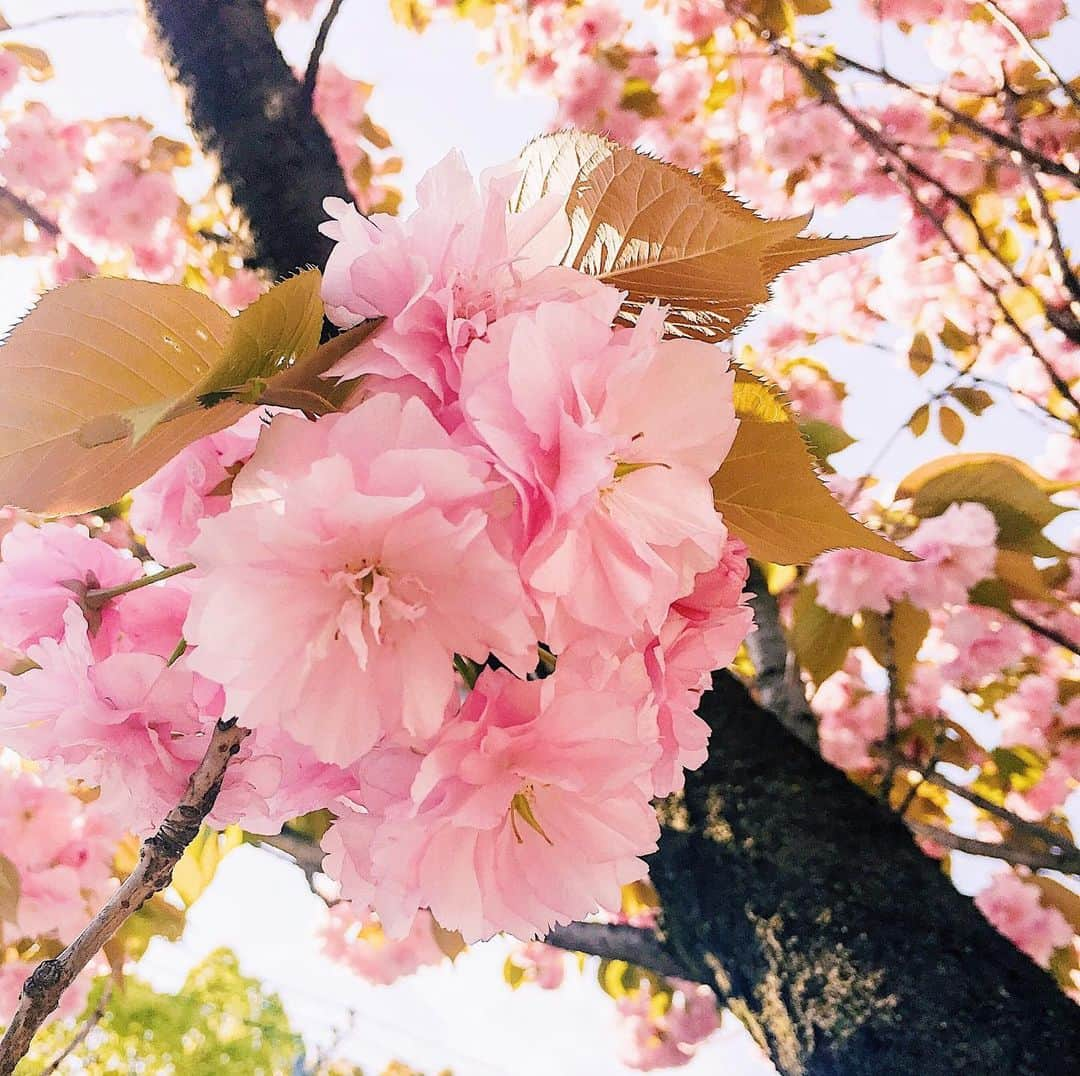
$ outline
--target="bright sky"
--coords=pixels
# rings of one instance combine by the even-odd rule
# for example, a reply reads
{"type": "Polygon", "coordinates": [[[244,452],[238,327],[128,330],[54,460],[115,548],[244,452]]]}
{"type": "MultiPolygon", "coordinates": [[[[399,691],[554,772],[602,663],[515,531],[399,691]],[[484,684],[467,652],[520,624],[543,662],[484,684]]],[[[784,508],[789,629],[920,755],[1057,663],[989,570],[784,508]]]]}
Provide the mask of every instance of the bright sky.
{"type": "MultiPolygon", "coordinates": [[[[631,1071],[616,1063],[612,1004],[593,981],[594,966],[553,994],[528,987],[513,995],[502,983],[501,968],[509,943],[498,941],[473,948],[454,969],[428,969],[391,987],[373,987],[320,956],[313,937],[325,908],[308,889],[300,872],[270,853],[245,846],[228,857],[211,888],[190,914],[188,929],[179,944],[154,943],[143,963],[143,972],[164,988],[176,988],[190,966],[220,944],[234,948],[246,970],[280,992],[297,1027],[314,1042],[325,1042],[350,1029],[341,1052],[372,1070],[395,1057],[432,1072],[450,1065],[457,1076],[614,1076],[631,1071]]],[[[391,23],[387,0],[348,0],[335,26],[326,54],[354,76],[377,84],[369,110],[391,133],[406,162],[401,184],[407,194],[423,171],[454,146],[463,150],[474,170],[508,160],[547,123],[554,109],[549,101],[512,95],[498,87],[491,69],[474,63],[479,41],[470,27],[439,21],[420,39],[391,23]]],[[[136,109],[170,135],[183,136],[183,116],[154,60],[140,51],[134,15],[51,23],[17,38],[49,49],[59,77],[33,91],[59,113],[74,116],[127,114],[136,109]]],[[[858,402],[847,409],[850,433],[864,440],[835,462],[850,473],[859,473],[897,423],[925,398],[917,379],[885,367],[876,355],[837,346],[828,353],[858,402]]],[[[757,1076],[774,1070],[754,1057],[752,1042],[730,1016],[723,1031],[683,1072],[690,1076],[727,1072],[735,1076],[757,1076]]],[[[1006,420],[993,411],[976,425],[964,448],[999,449],[1004,442],[1016,454],[1034,455],[1042,445],[1036,426],[1025,418],[1006,420]]],[[[0,11],[14,25],[64,12],[136,7],[130,0],[0,0],[0,11]]],[[[36,276],[28,264],[0,257],[0,327],[11,323],[32,301],[36,276]]],[[[818,218],[817,225],[839,234],[879,233],[893,225],[877,203],[818,218]]],[[[905,436],[884,463],[885,474],[897,479],[917,463],[950,450],[931,434],[916,444],[905,436]]],[[[291,59],[301,64],[310,44],[311,29],[295,26],[283,38],[291,59]]],[[[888,35],[889,59],[901,72],[914,54],[897,33],[888,35]]],[[[854,0],[838,0],[832,26],[848,27],[854,0]]],[[[848,49],[873,59],[875,43],[855,40],[848,49]]],[[[959,870],[973,889],[986,864],[959,870]]]]}

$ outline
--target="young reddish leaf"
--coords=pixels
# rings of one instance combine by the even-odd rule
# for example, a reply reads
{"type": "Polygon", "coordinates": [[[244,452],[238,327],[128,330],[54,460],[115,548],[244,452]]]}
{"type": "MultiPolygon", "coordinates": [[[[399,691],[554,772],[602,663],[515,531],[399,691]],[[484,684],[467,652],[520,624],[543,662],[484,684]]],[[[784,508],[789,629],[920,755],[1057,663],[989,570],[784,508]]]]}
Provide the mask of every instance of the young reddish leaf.
{"type": "Polygon", "coordinates": [[[180,287],[108,278],[79,280],[45,295],[0,348],[0,501],[40,512],[75,512],[108,504],[148,476],[192,440],[230,425],[244,412],[236,407],[190,416],[183,429],[172,429],[140,448],[137,461],[126,443],[101,444],[108,415],[174,401],[205,374],[227,339],[231,319],[227,313],[203,295],[180,287]]]}
{"type": "Polygon", "coordinates": [[[627,292],[622,314],[632,321],[644,306],[657,299],[669,308],[667,327],[670,334],[708,340],[726,338],[768,295],[768,284],[787,268],[831,254],[855,250],[880,241],[880,237],[854,240],[797,236],[810,220],[808,216],[776,221],[762,219],[729,194],[703,178],[611,142],[598,135],[566,130],[534,140],[522,153],[523,175],[511,207],[520,212],[548,193],[564,194],[572,235],[562,262],[627,292]]]}
{"type": "Polygon", "coordinates": [[[910,554],[863,526],[839,504],[818,477],[811,453],[777,389],[742,369],[736,371],[735,405],[740,424],[732,449],[712,481],[716,505],[732,533],[744,540],[756,559],[782,564],[808,563],[825,550],[841,547],[862,548],[907,560],[915,559],[910,554]]]}
{"type": "MultiPolygon", "coordinates": [[[[318,271],[309,271],[278,285],[235,319],[200,293],[182,287],[108,278],[80,280],[45,295],[0,348],[0,501],[44,513],[78,512],[110,504],[152,474],[192,441],[227,427],[279,389],[289,397],[273,402],[313,410],[330,410],[335,389],[319,377],[333,362],[316,347],[322,321],[318,271]]],[[[357,328],[370,333],[376,323],[357,328]]]]}
{"type": "Polygon", "coordinates": [[[817,585],[803,583],[794,602],[789,640],[798,662],[818,685],[842,667],[849,651],[857,642],[856,630],[852,618],[839,616],[825,609],[817,603],[817,585]]]}
{"type": "Polygon", "coordinates": [[[949,388],[949,394],[970,412],[978,416],[995,403],[992,395],[984,389],[962,386],[949,388]]]}

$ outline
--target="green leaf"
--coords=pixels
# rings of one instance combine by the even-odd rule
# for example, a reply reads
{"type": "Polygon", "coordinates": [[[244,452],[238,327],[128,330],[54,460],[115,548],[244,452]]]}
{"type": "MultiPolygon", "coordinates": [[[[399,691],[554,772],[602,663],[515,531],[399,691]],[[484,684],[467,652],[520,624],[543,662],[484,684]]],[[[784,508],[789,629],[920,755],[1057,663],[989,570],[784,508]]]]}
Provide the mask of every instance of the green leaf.
{"type": "Polygon", "coordinates": [[[917,654],[930,628],[930,614],[906,601],[901,601],[893,605],[890,618],[872,611],[863,611],[862,616],[862,641],[874,658],[883,668],[887,668],[888,636],[892,637],[892,660],[898,687],[903,691],[915,665],[917,654]]]}
{"type": "Polygon", "coordinates": [[[0,923],[5,921],[15,922],[21,890],[21,881],[19,873],[14,864],[4,855],[0,854],[0,923]]]}
{"type": "Polygon", "coordinates": [[[855,439],[841,428],[825,421],[814,419],[799,422],[799,430],[821,465],[827,464],[829,456],[840,452],[855,443],[855,439]]]}
{"type": "Polygon", "coordinates": [[[1067,509],[1051,501],[1049,494],[1070,487],[1050,482],[1021,461],[1008,456],[990,453],[966,453],[943,457],[917,468],[900,483],[897,496],[913,500],[913,511],[921,518],[939,516],[953,503],[977,502],[986,506],[994,515],[999,529],[998,546],[1042,557],[1057,557],[1065,554],[1041,533],[1044,527],[1067,509]]]}
{"type": "Polygon", "coordinates": [[[818,685],[842,667],[851,648],[857,642],[855,626],[851,617],[842,617],[825,609],[817,603],[817,585],[803,583],[794,602],[789,640],[798,662],[818,685]]]}
{"type": "Polygon", "coordinates": [[[851,517],[820,481],[809,448],[777,388],[745,370],[737,368],[734,400],[740,423],[732,449],[712,481],[715,503],[732,533],[744,541],[755,559],[782,564],[808,563],[825,550],[843,547],[862,548],[907,560],[916,559],[851,517]]]}

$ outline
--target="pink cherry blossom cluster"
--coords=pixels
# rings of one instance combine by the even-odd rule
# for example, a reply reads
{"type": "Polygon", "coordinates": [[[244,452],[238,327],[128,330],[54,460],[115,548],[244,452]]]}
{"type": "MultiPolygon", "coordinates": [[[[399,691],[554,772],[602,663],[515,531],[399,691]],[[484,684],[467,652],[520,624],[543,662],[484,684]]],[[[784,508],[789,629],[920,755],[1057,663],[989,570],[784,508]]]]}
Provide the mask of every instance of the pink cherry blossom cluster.
{"type": "Polygon", "coordinates": [[[714,508],[710,482],[734,438],[733,375],[723,354],[706,344],[663,339],[663,309],[648,308],[633,329],[615,325],[623,294],[557,263],[569,237],[560,198],[552,195],[521,215],[507,211],[518,173],[502,168],[475,180],[453,154],[421,182],[417,213],[402,223],[329,202],[336,245],[324,278],[327,309],[342,327],[376,316],[385,323],[330,373],[350,381],[363,378],[349,409],[314,421],[296,414],[255,415],[188,448],[133,494],[130,522],[159,563],[195,562],[197,569],[143,586],[145,567],[135,556],[69,522],[16,521],[0,547],[0,642],[18,658],[1,678],[0,735],[16,751],[95,785],[132,827],[146,832],[175,803],[219,715],[255,730],[229,769],[211,821],[271,832],[289,817],[333,804],[339,818],[325,838],[328,869],[358,908],[373,907],[389,936],[408,936],[425,910],[470,941],[507,929],[525,938],[603,908],[618,913],[622,886],[642,877],[659,833],[651,799],[682,787],[683,769],[704,762],[709,729],[694,712],[712,670],[729,663],[750,627],[746,552],[714,508]]]}
{"type": "Polygon", "coordinates": [[[629,1067],[641,1071],[682,1066],[693,1060],[697,1049],[719,1026],[716,995],[707,987],[673,978],[668,981],[673,993],[668,996],[654,994],[650,981],[643,980],[638,990],[617,1001],[618,1056],[629,1067]]]}
{"type": "Polygon", "coordinates": [[[975,896],[975,904],[991,923],[1020,949],[1043,967],[1047,967],[1055,950],[1070,945],[1073,939],[1073,929],[1060,911],[1043,903],[1039,888],[1011,871],[996,874],[988,885],[975,896]]]}
{"type": "MultiPolygon", "coordinates": [[[[151,832],[183,793],[188,777],[204,753],[207,733],[222,712],[222,689],[192,670],[181,636],[191,594],[180,577],[97,600],[96,594],[126,588],[141,578],[144,568],[132,555],[90,535],[85,527],[57,522],[36,527],[19,521],[0,544],[0,644],[22,657],[15,671],[0,673],[0,742],[25,757],[57,768],[63,775],[101,788],[101,806],[138,833],[151,832]]],[[[276,832],[284,820],[320,807],[351,785],[344,772],[319,762],[282,732],[273,731],[249,738],[228,774],[212,820],[221,824],[238,821],[255,832],[276,832]]]]}
{"type": "MultiPolygon", "coordinates": [[[[867,19],[894,22],[909,36],[908,51],[925,50],[925,70],[940,72],[936,80],[907,87],[886,77],[847,80],[845,71],[832,72],[848,108],[918,170],[905,183],[882,150],[853,129],[841,110],[812,90],[788,56],[748,33],[747,26],[776,32],[759,5],[727,5],[709,0],[662,0],[640,12],[605,0],[547,0],[536,4],[495,3],[475,20],[495,61],[510,80],[552,97],[558,106],[551,126],[593,129],[720,180],[770,216],[840,206],[858,197],[898,202],[897,236],[878,254],[847,258],[843,266],[817,264],[780,279],[777,300],[761,323],[771,369],[813,351],[822,335],[844,339],[902,351],[888,324],[910,325],[934,337],[959,329],[972,343],[961,346],[964,369],[976,377],[1006,366],[1002,380],[1017,393],[1046,408],[1055,396],[1050,370],[1069,383],[1080,377],[1080,345],[1047,317],[1022,313],[1019,330],[1004,319],[995,294],[1013,288],[1017,272],[1029,279],[1044,308],[1066,308],[1069,300],[1039,248],[996,258],[992,244],[998,228],[1010,244],[1017,234],[1005,226],[1025,213],[1029,182],[1010,154],[968,127],[951,125],[933,100],[966,110],[995,135],[1014,133],[1034,150],[1058,159],[1076,142],[1076,115],[1060,95],[1016,117],[1007,114],[1001,79],[1021,80],[1033,54],[1019,33],[1038,38],[1060,31],[1067,10],[1061,0],[1009,0],[994,19],[967,0],[906,0],[861,6],[867,19]],[[956,200],[976,205],[991,247],[972,248],[971,216],[956,200]]],[[[811,45],[818,20],[799,17],[795,54],[812,66],[827,59],[811,45]]],[[[1067,182],[1041,179],[1051,196],[1071,197],[1067,182]]],[[[860,52],[839,33],[838,50],[860,52]]],[[[946,344],[941,361],[950,365],[955,344],[946,344]]],[[[458,5],[434,3],[465,15],[458,5]]]]}
{"type": "Polygon", "coordinates": [[[817,602],[828,611],[847,617],[863,609],[886,614],[892,602],[905,598],[924,610],[965,604],[972,586],[993,574],[996,555],[997,524],[991,512],[980,503],[953,503],[941,515],[923,520],[903,544],[921,560],[911,564],[868,551],[852,549],[831,551],[817,558],[807,573],[807,581],[817,585],[817,602]]]}
{"type": "Polygon", "coordinates": [[[97,801],[89,805],[63,785],[51,784],[39,774],[7,764],[0,766],[0,815],[4,835],[2,855],[18,874],[19,891],[14,920],[2,926],[7,940],[45,938],[66,943],[74,938],[111,891],[113,881],[112,862],[116,846],[125,830],[97,801]]]}
{"type": "Polygon", "coordinates": [[[327,919],[319,931],[324,953],[331,959],[343,965],[365,980],[380,985],[387,985],[424,967],[440,964],[447,957],[436,941],[435,931],[439,928],[427,911],[417,914],[407,934],[401,938],[388,938],[376,915],[369,913],[358,917],[348,903],[339,902],[329,908],[327,919]]]}
{"type": "Polygon", "coordinates": [[[402,223],[331,203],[334,250],[324,279],[328,311],[343,327],[378,315],[386,324],[332,372],[341,378],[365,377],[352,410],[313,421],[280,414],[261,435],[254,455],[232,480],[230,509],[202,521],[189,557],[200,565],[184,635],[193,645],[190,668],[224,688],[226,710],[254,728],[282,731],[356,777],[327,838],[328,868],[354,903],[374,906],[388,934],[406,934],[420,908],[472,941],[504,929],[526,936],[620,902],[620,886],[641,876],[659,832],[650,799],[680,786],[683,767],[703,762],[708,729],[693,712],[710,670],[729,662],[751,623],[742,595],[747,561],[713,507],[709,482],[735,435],[731,374],[722,355],[706,345],[662,340],[662,312],[651,310],[633,330],[613,327],[621,294],[556,263],[567,238],[561,204],[552,198],[520,216],[506,212],[517,174],[499,169],[476,184],[453,154],[420,183],[418,212],[402,223]]]}

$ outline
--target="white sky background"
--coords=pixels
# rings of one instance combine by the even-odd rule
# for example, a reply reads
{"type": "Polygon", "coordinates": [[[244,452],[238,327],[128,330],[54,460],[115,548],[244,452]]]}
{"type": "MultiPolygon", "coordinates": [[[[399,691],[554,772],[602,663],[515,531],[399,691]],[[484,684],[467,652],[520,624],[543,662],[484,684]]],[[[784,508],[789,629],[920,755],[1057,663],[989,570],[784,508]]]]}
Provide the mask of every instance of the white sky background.
{"type": "MultiPolygon", "coordinates": [[[[428,969],[391,987],[372,987],[321,956],[313,939],[324,910],[299,871],[267,852],[245,847],[229,855],[207,895],[192,910],[184,938],[178,944],[155,943],[143,963],[143,972],[162,988],[176,989],[190,966],[218,945],[235,949],[245,970],[279,991],[298,1029],[314,1042],[326,1042],[350,1026],[350,1010],[358,1014],[341,1052],[372,1070],[395,1056],[430,1072],[451,1066],[457,1076],[616,1076],[630,1071],[616,1062],[612,1004],[593,981],[594,961],[582,977],[570,970],[565,987],[551,994],[529,986],[513,994],[502,982],[501,967],[510,943],[497,941],[476,947],[451,968],[428,969]]],[[[407,199],[418,177],[453,147],[462,149],[474,170],[510,159],[554,115],[551,101],[512,94],[498,86],[493,70],[474,63],[481,42],[471,26],[438,20],[421,38],[391,23],[387,0],[346,0],[325,54],[350,74],[377,85],[369,108],[374,119],[387,128],[406,163],[400,183],[407,199]]],[[[140,51],[135,16],[60,22],[8,37],[47,48],[58,72],[55,80],[32,89],[60,115],[75,117],[139,114],[153,120],[164,133],[184,138],[183,116],[155,61],[140,51]]],[[[823,350],[853,396],[846,409],[848,430],[860,441],[833,462],[845,473],[859,474],[893,430],[925,397],[925,385],[877,353],[838,345],[823,350]]],[[[1036,422],[1001,407],[969,425],[966,450],[1007,450],[1029,458],[1040,452],[1044,436],[1036,422]]],[[[760,1061],[738,1023],[727,1017],[724,1030],[682,1073],[757,1076],[774,1070],[760,1061]]],[[[0,329],[14,321],[32,302],[37,277],[31,263],[0,257],[0,329]]],[[[816,228],[838,234],[880,233],[895,226],[895,209],[876,203],[852,205],[816,219],[816,228]]],[[[14,25],[64,12],[136,6],[123,0],[0,0],[0,11],[14,25]]],[[[916,442],[905,433],[878,471],[895,480],[924,460],[953,450],[933,433],[916,442]]],[[[851,29],[869,25],[851,18],[854,0],[835,0],[837,12],[816,22],[822,29],[841,34],[847,51],[872,61],[878,55],[876,39],[851,37],[851,29]]],[[[896,73],[918,76],[917,53],[897,32],[886,32],[889,61],[896,73]]],[[[303,63],[315,27],[296,24],[282,35],[290,60],[303,63]]],[[[987,863],[956,864],[967,889],[977,888],[987,863]]],[[[1058,40],[1047,49],[1069,75],[1076,72],[1067,42],[1058,40]]]]}

